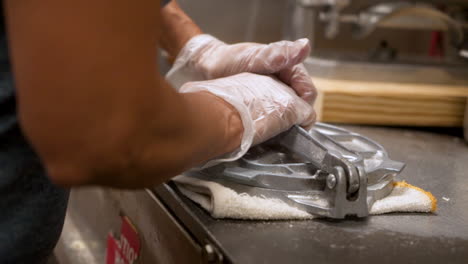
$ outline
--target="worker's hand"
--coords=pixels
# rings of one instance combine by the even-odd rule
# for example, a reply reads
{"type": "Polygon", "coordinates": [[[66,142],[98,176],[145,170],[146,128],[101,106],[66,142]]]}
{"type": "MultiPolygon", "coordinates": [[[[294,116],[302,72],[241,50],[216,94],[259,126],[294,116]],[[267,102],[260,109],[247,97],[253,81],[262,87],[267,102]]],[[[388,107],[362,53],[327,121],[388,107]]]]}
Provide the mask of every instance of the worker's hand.
{"type": "Polygon", "coordinates": [[[221,41],[209,35],[199,35],[192,38],[185,46],[178,55],[173,67],[167,77],[175,87],[179,87],[187,81],[194,80],[206,80],[229,76],[244,72],[248,72],[266,75],[274,75],[286,84],[292,87],[298,95],[312,105],[316,96],[316,90],[302,62],[310,54],[310,47],[308,39],[301,39],[294,42],[288,41],[282,41],[269,44],[243,43],[228,45],[221,41]]]}
{"type": "MultiPolygon", "coordinates": [[[[306,102],[297,96],[291,88],[282,82],[273,77],[260,75],[249,73],[244,73],[226,77],[207,81],[189,82],[183,85],[179,90],[181,93],[202,92],[209,92],[221,98],[226,102],[231,105],[239,112],[244,129],[240,149],[219,160],[213,161],[216,163],[227,161],[234,160],[242,156],[248,150],[251,145],[260,143],[288,129],[293,125],[298,124],[305,126],[312,124],[315,120],[315,113],[312,107],[306,102]]],[[[213,162],[207,165],[213,165],[213,162]]]]}

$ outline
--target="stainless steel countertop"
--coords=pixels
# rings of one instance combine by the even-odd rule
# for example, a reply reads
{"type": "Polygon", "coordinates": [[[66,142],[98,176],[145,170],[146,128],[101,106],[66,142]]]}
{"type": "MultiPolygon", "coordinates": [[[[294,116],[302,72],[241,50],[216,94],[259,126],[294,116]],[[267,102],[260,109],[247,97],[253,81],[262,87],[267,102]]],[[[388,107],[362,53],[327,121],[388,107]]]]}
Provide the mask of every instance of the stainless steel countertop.
{"type": "Polygon", "coordinates": [[[438,211],[433,214],[397,213],[378,216],[371,216],[365,219],[350,219],[338,221],[320,219],[304,221],[261,221],[217,220],[212,218],[203,210],[180,194],[172,184],[155,189],[156,194],[160,197],[199,242],[210,241],[223,252],[227,260],[236,263],[342,263],[365,263],[376,262],[380,264],[401,262],[410,263],[467,263],[468,259],[468,147],[461,138],[452,136],[401,128],[343,126],[346,128],[372,138],[384,146],[392,159],[404,161],[407,165],[400,178],[433,193],[438,200],[438,211]]]}

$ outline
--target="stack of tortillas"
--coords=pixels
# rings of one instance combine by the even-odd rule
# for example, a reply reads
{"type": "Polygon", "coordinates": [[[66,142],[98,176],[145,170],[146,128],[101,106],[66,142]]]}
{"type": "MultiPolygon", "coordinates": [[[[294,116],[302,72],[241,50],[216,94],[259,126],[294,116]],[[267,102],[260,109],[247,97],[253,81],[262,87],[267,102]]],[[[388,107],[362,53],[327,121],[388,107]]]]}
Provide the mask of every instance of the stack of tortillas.
{"type": "Polygon", "coordinates": [[[375,82],[348,80],[337,80],[314,77],[313,81],[319,92],[316,107],[319,121],[328,122],[358,124],[387,125],[422,126],[462,126],[468,97],[468,86],[458,85],[420,84],[375,82]]]}

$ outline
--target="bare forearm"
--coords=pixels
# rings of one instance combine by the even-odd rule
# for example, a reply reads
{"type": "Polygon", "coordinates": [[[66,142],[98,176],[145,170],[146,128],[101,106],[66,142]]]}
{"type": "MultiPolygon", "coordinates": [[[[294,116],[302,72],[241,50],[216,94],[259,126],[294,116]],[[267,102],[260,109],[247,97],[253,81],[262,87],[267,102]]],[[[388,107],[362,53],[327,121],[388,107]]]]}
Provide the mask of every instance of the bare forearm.
{"type": "MultiPolygon", "coordinates": [[[[221,99],[209,93],[199,93],[175,94],[173,99],[167,99],[178,106],[146,107],[142,101],[141,107],[123,114],[118,112],[113,113],[105,119],[116,121],[114,123],[93,128],[91,133],[84,138],[66,128],[68,121],[61,120],[63,136],[57,136],[53,139],[39,138],[33,138],[33,142],[44,140],[49,142],[54,140],[60,147],[37,146],[45,161],[49,174],[56,183],[65,186],[90,185],[102,185],[121,188],[137,188],[153,186],[163,182],[194,166],[199,165],[203,162],[234,150],[239,146],[243,130],[241,120],[236,110],[221,99]],[[68,143],[73,150],[66,149],[68,143]],[[75,143],[81,141],[80,146],[75,143]],[[55,155],[51,150],[59,154],[55,155]]],[[[36,130],[40,128],[40,124],[36,123],[36,130]]]]}
{"type": "Polygon", "coordinates": [[[209,93],[190,93],[182,95],[183,111],[188,118],[178,118],[174,116],[173,123],[166,128],[154,127],[154,131],[158,131],[159,135],[155,137],[155,133],[148,130],[139,134],[139,140],[131,139],[135,143],[131,152],[136,154],[129,156],[135,159],[124,163],[105,167],[110,171],[97,173],[95,180],[85,184],[97,184],[125,188],[136,188],[152,186],[163,182],[190,168],[199,165],[208,160],[234,150],[239,146],[243,131],[241,119],[237,112],[221,99],[209,93]]]}
{"type": "Polygon", "coordinates": [[[179,52],[184,46],[188,40],[202,32],[201,30],[191,19],[179,6],[175,0],[173,0],[164,7],[161,11],[161,33],[159,40],[161,47],[169,53],[170,58],[175,58],[179,52]]]}

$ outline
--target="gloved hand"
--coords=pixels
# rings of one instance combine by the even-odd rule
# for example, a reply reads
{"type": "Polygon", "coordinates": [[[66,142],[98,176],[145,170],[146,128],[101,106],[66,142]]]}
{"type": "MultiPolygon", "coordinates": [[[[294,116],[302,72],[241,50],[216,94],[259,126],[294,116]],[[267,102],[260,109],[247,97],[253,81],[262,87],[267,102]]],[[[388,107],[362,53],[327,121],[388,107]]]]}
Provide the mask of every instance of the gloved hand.
{"type": "Polygon", "coordinates": [[[295,92],[285,84],[273,77],[248,73],[243,73],[232,76],[207,81],[191,82],[184,84],[178,92],[184,93],[205,91],[214,94],[233,106],[239,112],[244,129],[240,148],[232,153],[227,154],[219,159],[207,163],[204,167],[211,166],[218,163],[235,160],[244,155],[251,145],[260,143],[288,129],[295,124],[306,126],[311,125],[315,120],[315,113],[312,107],[306,102],[297,96],[295,92]]]}
{"type": "Polygon", "coordinates": [[[316,96],[316,90],[302,62],[310,54],[310,47],[308,39],[301,39],[294,42],[288,41],[282,41],[269,44],[243,43],[228,45],[212,36],[203,34],[193,37],[185,46],[178,55],[173,67],[169,72],[166,77],[172,85],[178,88],[187,81],[200,80],[206,80],[229,76],[244,72],[248,72],[266,75],[274,75],[286,84],[292,87],[298,95],[312,105],[316,96]]]}

